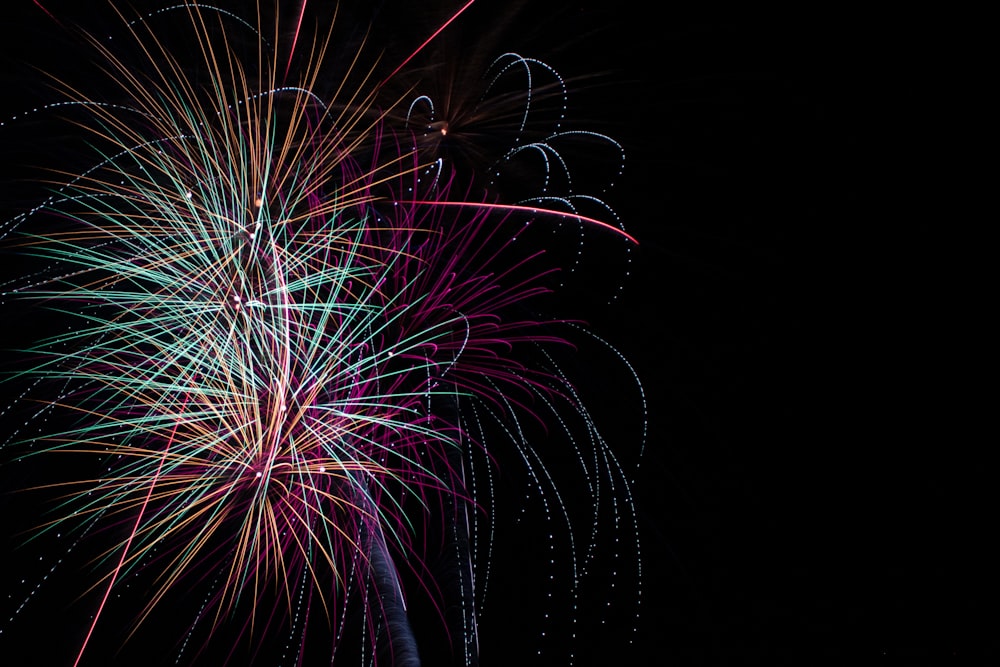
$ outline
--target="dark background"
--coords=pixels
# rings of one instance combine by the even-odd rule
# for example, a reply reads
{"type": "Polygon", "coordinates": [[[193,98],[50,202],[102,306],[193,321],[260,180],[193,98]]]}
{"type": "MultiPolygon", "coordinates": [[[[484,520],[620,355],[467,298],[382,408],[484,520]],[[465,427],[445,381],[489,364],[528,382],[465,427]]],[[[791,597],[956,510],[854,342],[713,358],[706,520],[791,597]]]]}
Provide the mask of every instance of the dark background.
{"type": "MultiPolygon", "coordinates": [[[[570,96],[590,125],[624,143],[628,164],[611,201],[640,246],[622,299],[592,312],[591,327],[624,352],[644,382],[650,429],[635,489],[643,554],[642,605],[636,644],[625,656],[648,655],[647,664],[955,664],[997,655],[992,507],[996,505],[985,463],[994,444],[971,427],[986,401],[974,397],[961,373],[978,365],[967,284],[941,162],[943,120],[934,111],[958,99],[948,84],[949,29],[930,17],[884,15],[838,6],[829,11],[689,13],[678,7],[637,3],[526,3],[511,39],[567,76],[596,74],[570,96]]],[[[59,63],[59,40],[45,41],[50,23],[31,2],[5,4],[5,60],[59,63]]],[[[577,664],[606,664],[632,632],[624,621],[577,664]]],[[[3,106],[7,117],[38,92],[31,80],[4,77],[3,106]]],[[[484,12],[461,27],[489,31],[493,25],[484,12]]],[[[413,24],[400,15],[386,30],[406,30],[413,24]]],[[[517,638],[499,637],[488,645],[498,652],[517,638]]],[[[609,412],[633,409],[606,396],[609,412]]]]}

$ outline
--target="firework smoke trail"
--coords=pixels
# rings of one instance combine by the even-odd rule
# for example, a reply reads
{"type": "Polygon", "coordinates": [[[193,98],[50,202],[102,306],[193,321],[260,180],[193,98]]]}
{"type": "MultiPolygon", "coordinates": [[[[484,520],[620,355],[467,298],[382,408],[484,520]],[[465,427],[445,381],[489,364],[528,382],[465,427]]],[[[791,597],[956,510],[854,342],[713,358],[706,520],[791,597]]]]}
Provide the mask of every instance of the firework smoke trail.
{"type": "MultiPolygon", "coordinates": [[[[304,67],[294,66],[306,2],[297,7],[291,49],[282,59],[278,24],[269,32],[216,7],[185,2],[139,18],[121,16],[137,52],[124,61],[101,39],[87,38],[123,94],[113,102],[88,98],[68,83],[56,82],[69,101],[57,103],[87,135],[96,159],[90,167],[64,178],[52,198],[2,227],[20,253],[38,257],[43,270],[7,291],[57,306],[79,326],[37,344],[28,376],[53,391],[34,419],[60,413],[59,425],[23,442],[15,434],[4,448],[23,461],[59,453],[100,471],[40,486],[64,495],[56,518],[41,527],[42,535],[66,532],[75,540],[100,540],[92,589],[106,599],[125,580],[142,581],[148,592],[135,612],[134,633],[177,600],[178,591],[198,590],[204,599],[177,653],[177,663],[211,656],[220,635],[232,641],[220,662],[239,664],[238,645],[263,660],[263,644],[277,634],[287,638],[285,664],[304,664],[307,629],[322,623],[327,654],[338,657],[358,634],[362,663],[409,664],[418,652],[406,619],[407,598],[421,591],[445,620],[462,664],[478,664],[477,631],[492,547],[492,515],[500,501],[492,494],[494,461],[511,455],[527,472],[550,522],[563,522],[569,533],[573,607],[584,572],[595,563],[594,546],[609,495],[629,501],[625,474],[548,348],[566,347],[565,328],[536,315],[530,305],[552,289],[543,252],[522,250],[525,225],[566,216],[598,233],[632,240],[619,227],[578,213],[575,196],[543,193],[529,201],[505,205],[473,194],[441,156],[429,156],[407,123],[392,125],[402,98],[375,105],[383,86],[351,88],[348,79],[379,80],[356,63],[343,72],[339,93],[329,100],[316,93],[332,32],[309,43],[304,67]],[[594,501],[588,536],[577,535],[577,511],[567,506],[530,429],[554,421],[571,445],[594,501]],[[156,25],[165,16],[183,17],[207,77],[196,82],[156,25]],[[254,35],[260,51],[249,61],[239,58],[225,25],[254,35]],[[459,573],[443,585],[432,561],[443,548],[459,573]],[[566,425],[571,417],[583,424],[581,433],[566,425]],[[463,610],[449,621],[448,606],[463,610]]],[[[563,164],[550,144],[535,142],[525,150],[563,164]]],[[[90,632],[75,653],[85,661],[90,632]]],[[[89,627],[101,629],[103,602],[89,627]]],[[[515,146],[501,160],[512,161],[524,152],[515,146]]],[[[10,620],[13,627],[29,600],[23,600],[10,620]]],[[[623,520],[613,500],[615,528],[623,520]]]]}

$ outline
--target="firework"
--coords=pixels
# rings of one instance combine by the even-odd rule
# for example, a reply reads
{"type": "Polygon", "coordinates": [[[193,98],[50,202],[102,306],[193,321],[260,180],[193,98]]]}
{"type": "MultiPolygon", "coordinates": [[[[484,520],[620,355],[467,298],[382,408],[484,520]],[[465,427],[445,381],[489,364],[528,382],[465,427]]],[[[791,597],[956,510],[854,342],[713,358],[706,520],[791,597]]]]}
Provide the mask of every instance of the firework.
{"type": "MultiPolygon", "coordinates": [[[[522,470],[530,497],[519,508],[544,514],[549,580],[544,615],[571,614],[566,636],[573,636],[587,572],[600,564],[597,535],[611,529],[635,537],[627,474],[600,434],[566,368],[571,338],[588,337],[581,325],[542,314],[560,273],[531,239],[534,228],[569,222],[584,233],[632,244],[601,199],[574,193],[559,141],[584,137],[618,146],[604,135],[552,128],[526,142],[532,112],[524,107],[509,145],[490,158],[487,177],[533,153],[547,164],[536,193],[506,199],[492,176],[482,188],[481,154],[446,152],[430,95],[389,93],[405,65],[364,64],[364,49],[332,57],[335,29],[308,34],[302,2],[286,24],[262,13],[249,19],[221,7],[185,2],[134,16],[119,12],[115,40],[83,34],[109,84],[96,98],[66,80],[52,79],[63,98],[34,113],[66,118],[88,147],[73,158],[79,169],[60,168],[51,196],[4,223],[5,241],[38,267],[7,286],[7,293],[53,309],[72,326],[35,343],[14,381],[24,383],[25,424],[5,442],[6,459],[40,477],[27,486],[59,502],[30,540],[62,544],[66,559],[84,562],[79,637],[69,650],[74,665],[104,657],[185,611],[191,613],[168,649],[177,664],[304,664],[308,660],[409,665],[423,652],[411,609],[431,611],[456,664],[478,664],[490,563],[504,529],[498,515],[518,503],[501,490],[498,477],[509,468],[522,470]],[[589,504],[569,503],[551,464],[572,459],[589,504]],[[128,617],[126,631],[108,629],[128,617]],[[60,473],[45,471],[58,457],[60,473]]],[[[564,100],[565,83],[538,60],[507,54],[486,70],[486,100],[510,70],[547,73],[564,100]]],[[[17,596],[0,640],[8,639],[48,592],[35,585],[17,596]]],[[[575,649],[548,642],[544,649],[572,662],[575,649]]],[[[440,27],[459,17],[470,4],[456,7],[440,27]]]]}

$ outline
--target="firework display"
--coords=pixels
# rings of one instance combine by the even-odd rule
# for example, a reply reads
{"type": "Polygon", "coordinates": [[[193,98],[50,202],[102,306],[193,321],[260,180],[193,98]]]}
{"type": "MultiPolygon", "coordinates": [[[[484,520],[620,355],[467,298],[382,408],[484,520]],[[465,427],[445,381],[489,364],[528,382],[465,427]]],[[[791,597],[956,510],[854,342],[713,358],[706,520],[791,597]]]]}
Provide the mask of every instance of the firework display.
{"type": "MultiPolygon", "coordinates": [[[[511,549],[535,549],[548,567],[524,579],[525,619],[539,664],[579,664],[577,636],[615,583],[639,591],[640,569],[631,469],[606,439],[573,374],[580,346],[618,366],[625,388],[643,402],[638,380],[622,354],[552,303],[580,269],[583,253],[600,252],[625,265],[635,244],[599,191],[581,191],[575,159],[582,153],[604,157],[605,187],[622,171],[623,150],[612,138],[565,122],[569,86],[554,68],[532,57],[502,51],[484,61],[473,106],[421,85],[433,74],[422,64],[473,3],[457,3],[395,61],[366,32],[348,49],[342,35],[362,32],[334,2],[230,8],[187,1],[140,10],[113,3],[106,33],[71,29],[96,63],[92,77],[51,77],[55,98],[0,127],[7,134],[36,122],[68,135],[39,200],[0,222],[3,244],[25,270],[3,284],[5,307],[31,308],[44,331],[8,356],[10,394],[2,451],[9,506],[26,507],[17,553],[42,553],[12,588],[0,626],[0,647],[21,645],[24,619],[56,604],[72,629],[42,653],[74,665],[130,664],[138,643],[151,664],[430,664],[435,644],[453,665],[491,664],[480,643],[491,622],[491,579],[509,577],[499,563],[511,549]],[[532,529],[517,523],[525,513],[539,517],[532,529]]],[[[60,12],[41,2],[53,30],[65,28],[60,12]]],[[[625,444],[634,460],[642,450],[641,437],[625,444]]],[[[597,613],[639,614],[637,594],[628,609],[597,613]]]]}

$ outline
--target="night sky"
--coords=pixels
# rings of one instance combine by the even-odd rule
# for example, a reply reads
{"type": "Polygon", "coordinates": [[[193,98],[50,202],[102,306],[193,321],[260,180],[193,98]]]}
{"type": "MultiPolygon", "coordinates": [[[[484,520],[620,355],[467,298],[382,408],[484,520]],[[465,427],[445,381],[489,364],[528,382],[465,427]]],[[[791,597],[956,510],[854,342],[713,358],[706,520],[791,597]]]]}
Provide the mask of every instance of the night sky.
{"type": "MultiPolygon", "coordinates": [[[[917,119],[942,67],[903,20],[860,13],[694,12],[644,3],[528,2],[508,33],[515,49],[549,63],[571,81],[571,117],[622,142],[628,162],[609,200],[639,245],[620,297],[608,306],[606,294],[576,295],[591,328],[620,350],[642,379],[648,416],[648,436],[634,489],[639,519],[643,577],[638,631],[627,613],[584,641],[577,665],[603,665],[618,656],[663,665],[784,664],[965,664],[963,660],[997,656],[995,550],[989,547],[994,499],[982,459],[993,444],[972,432],[968,416],[978,405],[955,373],[975,360],[958,323],[965,319],[935,198],[910,178],[931,162],[933,143],[917,119]]],[[[59,64],[60,39],[44,40],[52,24],[29,0],[10,1],[3,8],[3,62],[18,63],[3,74],[2,117],[7,119],[43,93],[22,66],[59,64]]],[[[636,403],[633,390],[607,387],[603,369],[581,365],[613,447],[634,460],[636,403]]],[[[482,665],[507,665],[525,631],[517,621],[521,599],[502,595],[505,623],[484,624],[482,665]]],[[[25,192],[13,180],[30,149],[9,139],[9,125],[0,129],[0,145],[5,146],[4,220],[16,213],[25,192]]],[[[63,638],[60,609],[35,606],[4,631],[63,638]]],[[[483,0],[462,30],[489,32],[504,4],[483,0]]],[[[535,562],[504,551],[499,580],[535,562]]],[[[386,33],[418,25],[384,8],[386,33]]],[[[4,340],[18,338],[9,305],[4,305],[4,340]]],[[[5,260],[4,276],[20,269],[19,259],[5,260]]],[[[19,512],[17,501],[4,497],[3,512],[19,512]]],[[[34,664],[25,652],[11,667],[34,664]]]]}

